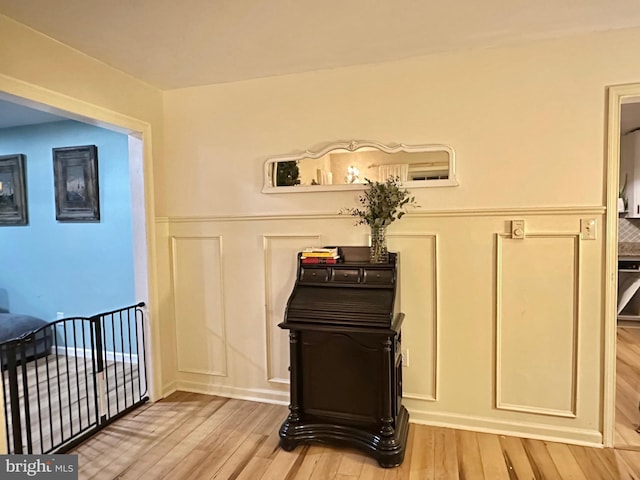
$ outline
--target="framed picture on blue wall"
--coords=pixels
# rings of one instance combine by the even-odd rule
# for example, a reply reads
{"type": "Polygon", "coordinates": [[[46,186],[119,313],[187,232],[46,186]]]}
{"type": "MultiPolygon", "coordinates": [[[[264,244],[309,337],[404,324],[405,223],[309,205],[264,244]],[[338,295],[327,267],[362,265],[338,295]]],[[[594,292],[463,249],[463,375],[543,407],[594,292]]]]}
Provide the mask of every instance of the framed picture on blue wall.
{"type": "Polygon", "coordinates": [[[93,145],[58,148],[53,148],[56,219],[61,222],[98,222],[100,218],[97,147],[93,145]]]}
{"type": "Polygon", "coordinates": [[[25,155],[21,154],[8,155],[0,156],[0,226],[28,225],[28,221],[26,197],[25,168],[25,155]]]}

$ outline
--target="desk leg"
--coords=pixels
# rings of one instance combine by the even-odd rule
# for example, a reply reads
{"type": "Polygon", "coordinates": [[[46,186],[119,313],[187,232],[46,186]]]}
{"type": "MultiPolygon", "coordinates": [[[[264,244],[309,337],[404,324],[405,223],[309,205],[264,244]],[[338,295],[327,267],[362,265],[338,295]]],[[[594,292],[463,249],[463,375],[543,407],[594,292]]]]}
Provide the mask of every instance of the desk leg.
{"type": "Polygon", "coordinates": [[[292,359],[290,367],[290,405],[289,407],[290,411],[289,420],[292,422],[300,422],[299,389],[299,370],[296,359],[298,358],[297,352],[300,334],[299,332],[291,330],[289,335],[290,337],[290,359],[292,359]]]}
{"type": "Polygon", "coordinates": [[[297,363],[298,354],[297,349],[298,349],[300,333],[294,330],[289,331],[290,345],[290,364],[289,368],[290,374],[290,403],[289,407],[290,413],[282,426],[279,433],[280,439],[280,447],[289,452],[297,447],[298,442],[292,439],[288,436],[290,429],[300,422],[301,418],[300,412],[301,408],[299,402],[299,369],[297,363]]]}
{"type": "Polygon", "coordinates": [[[394,367],[392,347],[392,339],[388,336],[383,342],[383,353],[384,357],[383,362],[383,383],[386,387],[384,392],[383,407],[383,415],[381,419],[382,425],[380,431],[383,444],[390,445],[395,443],[394,413],[392,410],[393,401],[392,397],[393,393],[392,383],[393,379],[393,367],[394,367]]]}

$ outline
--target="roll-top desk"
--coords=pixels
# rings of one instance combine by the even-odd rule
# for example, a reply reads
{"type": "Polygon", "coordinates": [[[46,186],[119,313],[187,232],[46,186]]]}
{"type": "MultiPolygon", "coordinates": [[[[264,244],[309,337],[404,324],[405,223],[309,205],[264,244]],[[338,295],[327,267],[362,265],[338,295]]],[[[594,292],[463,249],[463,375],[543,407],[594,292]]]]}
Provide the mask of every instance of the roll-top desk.
{"type": "Polygon", "coordinates": [[[299,443],[318,442],[351,446],[368,452],[385,468],[399,465],[404,457],[408,431],[408,413],[402,402],[401,327],[404,315],[396,310],[397,255],[391,252],[388,264],[372,264],[368,262],[369,247],[339,247],[343,263],[330,265],[303,264],[298,256],[296,283],[288,301],[284,321],[279,326],[290,331],[290,412],[280,429],[280,447],[292,451],[299,443]]]}

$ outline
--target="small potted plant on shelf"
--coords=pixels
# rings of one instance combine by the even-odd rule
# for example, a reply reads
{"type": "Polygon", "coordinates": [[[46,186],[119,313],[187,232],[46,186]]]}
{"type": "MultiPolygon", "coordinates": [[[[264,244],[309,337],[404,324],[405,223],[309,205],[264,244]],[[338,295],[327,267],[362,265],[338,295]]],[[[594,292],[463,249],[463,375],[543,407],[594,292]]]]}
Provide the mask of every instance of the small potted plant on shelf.
{"type": "Polygon", "coordinates": [[[407,190],[402,188],[398,177],[389,177],[386,181],[382,182],[373,181],[366,179],[365,183],[368,187],[359,198],[361,207],[344,208],[340,210],[339,214],[349,214],[358,218],[356,225],[368,225],[371,230],[370,262],[375,263],[388,263],[388,254],[386,238],[386,227],[396,220],[402,218],[408,209],[420,207],[407,190]]]}

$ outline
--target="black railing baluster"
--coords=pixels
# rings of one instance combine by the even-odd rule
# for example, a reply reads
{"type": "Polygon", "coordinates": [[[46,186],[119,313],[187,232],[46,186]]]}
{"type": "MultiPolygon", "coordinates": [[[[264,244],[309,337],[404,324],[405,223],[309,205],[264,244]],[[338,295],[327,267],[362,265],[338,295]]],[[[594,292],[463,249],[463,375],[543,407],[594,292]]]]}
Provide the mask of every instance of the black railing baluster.
{"type": "Polygon", "coordinates": [[[73,437],[74,431],[73,424],[72,405],[71,382],[69,364],[69,345],[67,333],[67,323],[65,322],[63,326],[64,338],[65,365],[66,370],[67,384],[67,399],[69,415],[69,431],[70,437],[73,437]]]}
{"type": "MultiPolygon", "coordinates": [[[[142,364],[143,368],[146,360],[144,357],[144,330],[142,336],[138,332],[138,326],[139,325],[142,325],[142,320],[138,323],[138,312],[142,318],[142,310],[140,310],[136,307],[134,311],[135,320],[136,324],[136,350],[138,354],[138,399],[142,398],[143,395],[142,390],[142,375],[140,375],[140,362],[144,362],[142,364]]],[[[145,382],[148,380],[145,374],[145,382]]]]}
{"type": "Polygon", "coordinates": [[[101,347],[98,351],[99,355],[104,358],[104,374],[103,374],[105,386],[105,394],[107,406],[106,411],[103,416],[104,420],[110,417],[111,407],[110,396],[109,391],[110,393],[109,371],[108,360],[106,352],[106,327],[105,323],[104,316],[100,316],[100,322],[102,329],[102,339],[101,347]]]}
{"type": "Polygon", "coordinates": [[[5,365],[1,365],[2,382],[3,388],[2,387],[5,416],[5,420],[6,426],[5,430],[6,440],[6,444],[8,449],[8,453],[12,453],[12,443],[10,438],[10,434],[11,430],[9,426],[10,415],[7,414],[10,412],[10,406],[8,403],[7,391],[9,390],[8,375],[6,366],[7,358],[7,346],[3,344],[0,344],[0,358],[5,361],[5,365]]]}
{"type": "MultiPolygon", "coordinates": [[[[40,387],[38,365],[37,343],[37,333],[34,336],[34,354],[35,376],[36,394],[37,398],[38,416],[38,423],[40,439],[40,453],[44,452],[44,441],[42,425],[42,413],[41,408],[40,387]]],[[[46,330],[42,330],[43,335],[46,336],[46,330]]],[[[45,360],[46,362],[46,355],[45,360]]]]}
{"type": "Polygon", "coordinates": [[[82,326],[82,344],[84,353],[83,357],[84,367],[85,390],[86,400],[87,423],[90,425],[91,421],[89,398],[89,390],[87,368],[87,359],[86,336],[86,331],[85,326],[86,320],[83,319],[81,324],[82,326]]]}
{"type": "MultiPolygon", "coordinates": [[[[132,309],[127,309],[127,330],[128,346],[130,373],[130,379],[131,393],[132,403],[135,403],[135,398],[133,372],[132,347],[131,334],[131,313],[132,309]]],[[[123,360],[124,358],[124,352],[123,354],[123,360]]]]}
{"type": "MultiPolygon", "coordinates": [[[[78,363],[77,333],[76,324],[77,320],[74,320],[72,326],[73,324],[73,344],[75,355],[74,354],[75,366],[76,392],[77,404],[79,426],[79,431],[82,431],[83,428],[81,406],[80,389],[78,363]]],[[[82,354],[84,358],[85,353],[83,349],[82,354]]]]}
{"type": "Polygon", "coordinates": [[[94,366],[94,373],[93,377],[94,387],[94,405],[96,417],[96,424],[98,427],[101,423],[101,419],[98,378],[103,373],[102,350],[102,331],[100,323],[100,319],[96,317],[91,317],[92,341],[92,363],[94,366]]]}
{"type": "MultiPolygon", "coordinates": [[[[124,333],[123,326],[122,311],[118,313],[119,319],[121,347],[122,365],[123,381],[124,407],[126,408],[128,403],[127,398],[127,390],[126,386],[127,382],[126,377],[126,369],[124,359],[124,333]]],[[[114,340],[114,357],[117,357],[116,352],[115,353],[116,348],[115,339],[114,340]]],[[[116,373],[117,376],[117,370],[116,373]]]]}
{"type": "Polygon", "coordinates": [[[54,334],[54,341],[56,356],[55,354],[56,372],[57,388],[58,398],[59,412],[60,428],[60,432],[61,442],[64,442],[65,438],[64,435],[64,429],[62,409],[62,403],[60,377],[59,352],[58,339],[57,328],[54,334]]]}
{"type": "MultiPolygon", "coordinates": [[[[46,381],[47,389],[49,416],[48,414],[49,419],[50,437],[51,449],[55,448],[54,447],[53,416],[52,408],[51,393],[51,383],[49,365],[49,359],[45,363],[46,371],[47,383],[46,381]]],[[[53,347],[53,341],[49,346],[47,340],[47,336],[45,336],[45,350],[49,352],[49,349],[53,347]]],[[[52,338],[56,335],[56,331],[54,325],[50,329],[52,338]]],[[[54,355],[58,355],[55,352],[54,355]]]]}
{"type": "Polygon", "coordinates": [[[20,412],[20,402],[18,384],[18,380],[16,360],[16,342],[11,342],[7,344],[7,365],[9,381],[9,386],[11,409],[11,413],[13,440],[13,453],[18,454],[23,454],[22,436],[20,412]]]}
{"type": "Polygon", "coordinates": [[[110,408],[109,396],[108,366],[108,360],[106,357],[106,334],[103,319],[101,316],[97,316],[96,326],[97,324],[99,326],[98,331],[100,333],[99,342],[96,348],[96,354],[99,361],[99,365],[100,379],[102,379],[102,384],[104,388],[102,392],[102,399],[104,402],[105,396],[107,402],[106,411],[102,410],[100,418],[101,423],[105,423],[109,416],[110,408]]]}
{"type": "Polygon", "coordinates": [[[110,314],[112,336],[113,348],[114,351],[112,352],[114,361],[114,375],[115,393],[116,413],[120,412],[118,389],[119,391],[118,380],[118,374],[117,363],[115,360],[115,351],[116,347],[115,332],[115,326],[114,313],[110,314]]]}
{"type": "MultiPolygon", "coordinates": [[[[143,354],[142,365],[145,373],[144,386],[144,393],[140,390],[140,398],[142,399],[147,393],[148,388],[147,387],[148,384],[146,374],[146,338],[144,334],[145,323],[144,320],[144,312],[140,309],[136,309],[140,314],[141,319],[140,324],[140,333],[142,340],[142,346],[143,354]]],[[[145,303],[141,303],[136,306],[140,308],[145,307],[145,303]]],[[[141,362],[140,357],[138,359],[138,364],[140,367],[141,362]]]]}
{"type": "Polygon", "coordinates": [[[27,444],[27,454],[33,454],[33,447],[31,427],[30,403],[29,398],[29,389],[27,372],[26,368],[27,360],[27,352],[25,346],[26,340],[22,340],[19,342],[20,354],[20,361],[22,377],[23,399],[23,406],[25,415],[24,422],[27,444]]]}

